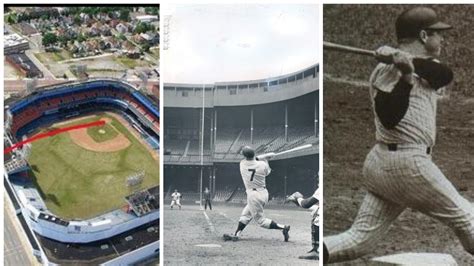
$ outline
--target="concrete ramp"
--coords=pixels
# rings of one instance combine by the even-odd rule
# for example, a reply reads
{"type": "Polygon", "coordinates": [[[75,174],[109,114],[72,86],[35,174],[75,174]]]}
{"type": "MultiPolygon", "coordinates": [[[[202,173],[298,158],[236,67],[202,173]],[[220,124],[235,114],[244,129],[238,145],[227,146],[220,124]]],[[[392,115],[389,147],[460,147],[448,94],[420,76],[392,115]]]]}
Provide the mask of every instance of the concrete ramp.
{"type": "Polygon", "coordinates": [[[407,266],[456,266],[458,265],[455,260],[452,256],[448,254],[436,253],[402,253],[398,254],[390,255],[374,258],[372,259],[369,264],[371,266],[381,265],[382,266],[402,265],[407,266]]]}

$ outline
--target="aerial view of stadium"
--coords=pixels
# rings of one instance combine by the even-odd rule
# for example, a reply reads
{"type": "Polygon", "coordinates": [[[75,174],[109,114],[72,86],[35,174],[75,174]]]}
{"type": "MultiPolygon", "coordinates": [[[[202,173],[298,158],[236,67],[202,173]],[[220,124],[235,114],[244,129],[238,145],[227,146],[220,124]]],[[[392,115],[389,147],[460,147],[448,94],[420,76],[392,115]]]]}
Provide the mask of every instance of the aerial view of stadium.
{"type": "Polygon", "coordinates": [[[166,62],[163,96],[164,102],[164,205],[163,210],[164,232],[163,253],[164,263],[172,265],[195,264],[217,265],[238,264],[315,265],[315,255],[309,260],[298,259],[299,256],[306,257],[313,244],[312,254],[316,253],[317,239],[312,237],[310,212],[285,202],[285,197],[298,190],[305,196],[312,196],[318,186],[319,156],[319,67],[316,54],[316,37],[317,7],[313,5],[234,5],[230,8],[217,5],[176,6],[162,9],[164,26],[169,28],[163,42],[163,58],[166,62]],[[249,151],[252,155],[267,156],[271,172],[266,178],[254,169],[243,169],[241,162],[249,151]],[[259,214],[245,220],[241,216],[252,203],[251,198],[255,193],[262,193],[265,219],[259,214]],[[250,180],[263,178],[263,185],[249,189],[244,174],[253,171],[250,180]],[[234,241],[226,241],[225,235],[233,233],[237,226],[246,228],[242,233],[229,237],[234,241]],[[187,30],[187,24],[202,29],[196,32],[187,30]],[[194,50],[186,50],[180,39],[185,38],[187,47],[192,46],[194,50]],[[225,22],[225,31],[217,21],[225,22]]]}
{"type": "MultiPolygon", "coordinates": [[[[22,64],[11,64],[7,57],[7,64],[25,76],[5,80],[4,162],[5,210],[5,265],[77,265],[92,264],[111,265],[152,264],[158,262],[159,250],[160,191],[159,186],[160,113],[159,108],[158,79],[145,71],[137,73],[125,71],[126,75],[119,77],[85,67],[80,67],[79,76],[38,75],[31,79],[27,73],[31,68],[22,64]]],[[[62,27],[72,21],[68,28],[84,34],[95,24],[100,24],[102,30],[93,38],[102,39],[118,34],[114,28],[109,36],[105,29],[115,20],[131,27],[131,32],[120,33],[125,38],[135,38],[133,28],[146,24],[149,30],[156,29],[159,6],[135,7],[129,6],[51,7],[8,7],[7,20],[13,33],[20,36],[23,32],[17,30],[28,26],[39,30],[36,38],[44,39],[42,45],[30,43],[22,51],[15,51],[12,56],[26,56],[39,71],[53,73],[54,63],[43,64],[37,55],[68,54],[85,61],[95,60],[96,56],[88,53],[76,55],[68,50],[67,41],[65,46],[59,43],[44,44],[47,34],[61,34],[62,27]],[[46,15],[54,24],[43,33],[40,26],[45,23],[46,15]]],[[[117,50],[104,50],[99,53],[120,61],[126,60],[130,63],[144,61],[158,65],[158,59],[153,61],[152,49],[136,42],[137,59],[117,50]]],[[[35,39],[21,35],[30,42],[35,39]]]]}

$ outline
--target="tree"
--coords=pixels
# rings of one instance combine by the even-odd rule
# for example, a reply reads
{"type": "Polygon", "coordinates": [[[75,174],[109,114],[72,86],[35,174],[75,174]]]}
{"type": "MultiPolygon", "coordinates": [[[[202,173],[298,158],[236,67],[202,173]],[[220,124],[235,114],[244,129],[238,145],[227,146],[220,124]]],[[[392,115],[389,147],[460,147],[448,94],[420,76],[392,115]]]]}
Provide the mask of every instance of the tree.
{"type": "Polygon", "coordinates": [[[122,21],[127,21],[127,23],[130,19],[130,11],[126,9],[122,10],[121,9],[119,19],[124,20],[122,21]]]}
{"type": "Polygon", "coordinates": [[[48,32],[44,34],[42,38],[42,42],[43,46],[48,46],[56,43],[57,42],[57,38],[56,34],[55,34],[51,32],[48,32]]]}
{"type": "Polygon", "coordinates": [[[140,47],[142,47],[142,51],[144,52],[148,52],[150,49],[150,45],[147,43],[144,44],[140,47]]]}
{"type": "Polygon", "coordinates": [[[155,6],[151,7],[151,6],[145,8],[145,13],[153,15],[159,15],[159,7],[155,6]]]}
{"type": "Polygon", "coordinates": [[[134,32],[135,33],[144,33],[148,31],[153,31],[154,29],[154,28],[151,24],[143,22],[138,22],[136,26],[134,32]]]}
{"type": "Polygon", "coordinates": [[[15,22],[15,21],[12,16],[11,14],[10,16],[8,16],[7,20],[8,24],[14,24],[15,22]]]}
{"type": "Polygon", "coordinates": [[[81,26],[81,21],[82,21],[79,15],[75,15],[73,20],[74,24],[79,26],[80,24],[81,26]]]}
{"type": "Polygon", "coordinates": [[[57,42],[59,42],[62,46],[66,46],[67,44],[68,38],[65,37],[67,36],[62,35],[57,37],[57,42]]]}
{"type": "Polygon", "coordinates": [[[80,33],[77,38],[77,41],[80,43],[84,42],[87,38],[81,33],[80,33]]]}

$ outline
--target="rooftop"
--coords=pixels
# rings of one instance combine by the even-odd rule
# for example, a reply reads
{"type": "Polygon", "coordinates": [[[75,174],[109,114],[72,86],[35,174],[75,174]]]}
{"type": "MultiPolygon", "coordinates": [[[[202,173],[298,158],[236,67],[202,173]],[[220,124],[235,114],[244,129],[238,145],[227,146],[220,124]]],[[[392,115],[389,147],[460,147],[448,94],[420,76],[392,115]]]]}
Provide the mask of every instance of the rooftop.
{"type": "Polygon", "coordinates": [[[29,43],[28,42],[26,39],[15,33],[12,34],[4,35],[4,47],[6,48],[12,46],[14,46],[25,43],[29,43]]]}

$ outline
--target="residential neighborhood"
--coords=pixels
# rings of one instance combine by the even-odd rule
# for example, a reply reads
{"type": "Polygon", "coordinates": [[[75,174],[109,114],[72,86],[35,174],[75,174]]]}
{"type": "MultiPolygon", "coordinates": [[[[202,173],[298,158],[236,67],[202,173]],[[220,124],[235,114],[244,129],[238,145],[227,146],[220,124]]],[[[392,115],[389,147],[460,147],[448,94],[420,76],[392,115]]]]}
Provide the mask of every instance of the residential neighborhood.
{"type": "Polygon", "coordinates": [[[5,60],[5,79],[33,78],[44,79],[66,79],[70,80],[99,77],[110,77],[133,81],[156,82],[159,77],[159,47],[160,43],[159,26],[159,6],[120,6],[116,5],[104,6],[42,6],[38,7],[12,6],[6,5],[5,10],[4,44],[5,60]]]}

